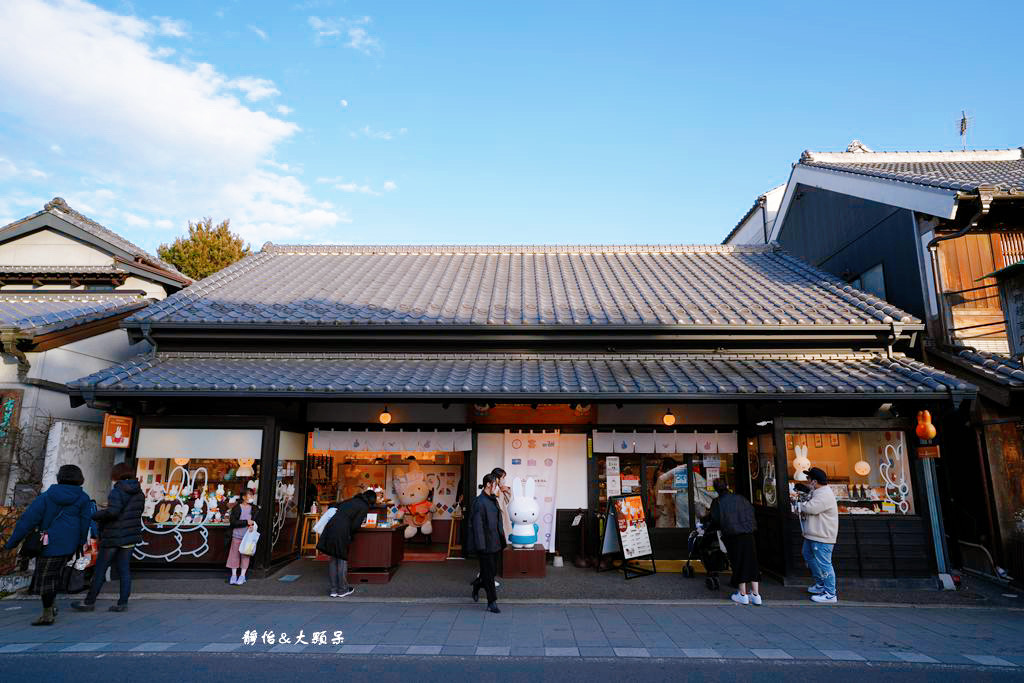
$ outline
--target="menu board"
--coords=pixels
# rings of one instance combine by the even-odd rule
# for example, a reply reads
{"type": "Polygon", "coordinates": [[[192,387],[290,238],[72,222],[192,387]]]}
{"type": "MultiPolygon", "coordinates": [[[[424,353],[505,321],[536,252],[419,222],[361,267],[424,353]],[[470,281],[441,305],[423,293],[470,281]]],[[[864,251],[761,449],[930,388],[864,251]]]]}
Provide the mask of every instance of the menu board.
{"type": "Polygon", "coordinates": [[[652,547],[642,502],[641,495],[622,495],[610,499],[605,525],[604,537],[601,551],[602,555],[622,553],[623,562],[620,568],[627,579],[656,573],[652,547]],[[631,563],[635,559],[651,558],[651,569],[631,563]]]}
{"type": "Polygon", "coordinates": [[[607,456],[605,464],[606,482],[607,496],[610,498],[621,494],[620,467],[620,461],[618,456],[607,456]]]}

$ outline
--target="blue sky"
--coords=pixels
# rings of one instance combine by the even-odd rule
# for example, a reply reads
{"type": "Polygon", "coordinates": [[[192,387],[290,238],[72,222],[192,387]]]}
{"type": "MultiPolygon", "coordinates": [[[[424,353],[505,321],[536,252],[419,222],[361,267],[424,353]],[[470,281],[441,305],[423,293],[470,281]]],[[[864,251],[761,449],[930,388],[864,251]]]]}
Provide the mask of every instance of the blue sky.
{"type": "Polygon", "coordinates": [[[225,218],[257,247],[264,242],[437,243],[699,243],[720,241],[760,193],[783,181],[803,149],[840,150],[854,137],[877,149],[957,149],[956,123],[962,107],[973,117],[970,146],[993,149],[1024,145],[1024,91],[1016,80],[1024,2],[991,3],[979,17],[960,2],[805,4],[640,2],[636,3],[550,2],[494,3],[312,1],[278,2],[83,2],[76,0],[17,0],[0,5],[0,224],[34,212],[54,195],[149,249],[170,240],[198,217],[225,218]]]}

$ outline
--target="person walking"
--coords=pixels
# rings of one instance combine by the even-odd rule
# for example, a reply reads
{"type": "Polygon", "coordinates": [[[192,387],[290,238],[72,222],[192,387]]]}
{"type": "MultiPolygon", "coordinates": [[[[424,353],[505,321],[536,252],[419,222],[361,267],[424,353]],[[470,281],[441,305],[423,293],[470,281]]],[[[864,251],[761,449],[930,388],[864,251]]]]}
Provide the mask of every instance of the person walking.
{"type": "Polygon", "coordinates": [[[721,531],[724,542],[732,569],[730,584],[738,590],[731,596],[731,601],[744,605],[750,604],[761,605],[763,601],[759,591],[759,582],[760,576],[755,542],[756,522],[753,506],[745,497],[729,491],[727,484],[722,478],[716,478],[712,483],[713,488],[717,494],[717,498],[711,503],[710,514],[711,521],[706,532],[721,531]]]}
{"type": "Polygon", "coordinates": [[[42,615],[31,624],[35,626],[53,625],[56,618],[55,601],[63,568],[77,550],[85,546],[92,521],[92,501],[82,488],[84,476],[80,468],[74,465],[62,465],[57,474],[57,482],[36,498],[19,518],[12,534],[5,544],[5,549],[14,548],[34,530],[38,530],[41,537],[41,554],[37,557],[33,583],[41,595],[42,615]]]}
{"type": "Polygon", "coordinates": [[[259,515],[259,509],[255,502],[255,492],[251,489],[245,488],[240,495],[237,503],[231,510],[229,517],[229,526],[231,530],[231,542],[225,567],[231,569],[231,576],[229,581],[230,585],[244,585],[246,581],[246,574],[250,564],[251,556],[241,554],[239,550],[242,540],[249,529],[253,528],[259,515]]]}
{"type": "Polygon", "coordinates": [[[837,603],[836,577],[832,561],[833,550],[837,538],[839,521],[837,500],[833,491],[829,486],[826,473],[821,468],[813,467],[803,472],[807,475],[810,496],[805,500],[800,500],[795,504],[800,518],[802,534],[804,538],[802,553],[808,568],[815,581],[808,589],[812,601],[819,603],[837,603]]]}
{"type": "Polygon", "coordinates": [[[141,518],[145,503],[145,496],[131,466],[124,462],[115,466],[112,471],[113,486],[108,496],[108,503],[106,507],[95,512],[91,517],[100,524],[99,532],[100,550],[94,569],[92,584],[83,602],[72,602],[71,607],[78,611],[94,611],[96,600],[105,582],[107,569],[113,564],[117,569],[119,577],[119,597],[117,603],[108,609],[112,612],[122,612],[126,610],[131,591],[130,563],[134,546],[142,542],[142,525],[141,518]]]}
{"type": "Polygon", "coordinates": [[[362,526],[371,507],[376,504],[376,492],[369,489],[347,500],[331,505],[328,509],[335,509],[335,512],[320,535],[316,546],[318,551],[328,556],[328,573],[330,585],[330,597],[334,598],[345,597],[353,593],[355,588],[347,583],[348,552],[354,536],[362,526]]]}
{"type": "MultiPolygon", "coordinates": [[[[498,506],[502,525],[503,538],[507,539],[511,532],[512,525],[508,513],[508,505],[511,501],[512,495],[511,489],[504,485],[506,470],[496,466],[491,473],[495,478],[493,488],[495,500],[498,506]]],[[[502,555],[498,553],[495,574],[501,573],[502,555]]],[[[479,571],[471,584],[477,583],[480,576],[479,571]]],[[[494,584],[497,589],[502,584],[496,578],[494,584]]],[[[472,508],[468,519],[472,520],[472,508]]]]}
{"type": "Polygon", "coordinates": [[[468,541],[479,557],[480,573],[472,585],[472,599],[478,601],[481,588],[485,590],[488,602],[487,611],[494,613],[501,613],[496,604],[495,576],[498,556],[506,545],[506,540],[503,532],[499,508],[495,493],[496,478],[492,472],[484,476],[482,492],[474,501],[468,541]]]}

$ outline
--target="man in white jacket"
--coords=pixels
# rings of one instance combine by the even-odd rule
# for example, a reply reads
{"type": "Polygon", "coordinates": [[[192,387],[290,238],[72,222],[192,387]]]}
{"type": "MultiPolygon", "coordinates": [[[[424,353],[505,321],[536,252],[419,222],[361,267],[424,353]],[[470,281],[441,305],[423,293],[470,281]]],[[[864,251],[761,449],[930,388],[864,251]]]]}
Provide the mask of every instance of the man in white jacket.
{"type": "Polygon", "coordinates": [[[819,603],[837,603],[836,575],[832,563],[832,555],[838,532],[838,506],[834,492],[827,484],[827,474],[819,468],[813,467],[805,471],[811,492],[808,499],[797,503],[797,509],[800,516],[803,541],[803,557],[815,581],[808,589],[812,600],[819,603]]]}

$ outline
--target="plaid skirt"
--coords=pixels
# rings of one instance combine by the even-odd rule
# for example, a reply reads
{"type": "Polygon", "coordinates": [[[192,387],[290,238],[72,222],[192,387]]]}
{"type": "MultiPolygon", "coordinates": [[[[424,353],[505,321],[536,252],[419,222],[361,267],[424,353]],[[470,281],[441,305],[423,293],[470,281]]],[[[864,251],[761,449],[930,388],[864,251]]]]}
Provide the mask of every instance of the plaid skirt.
{"type": "Polygon", "coordinates": [[[36,558],[36,566],[31,592],[40,594],[60,592],[61,588],[61,576],[63,568],[71,558],[70,554],[65,556],[43,557],[36,558]]]}

